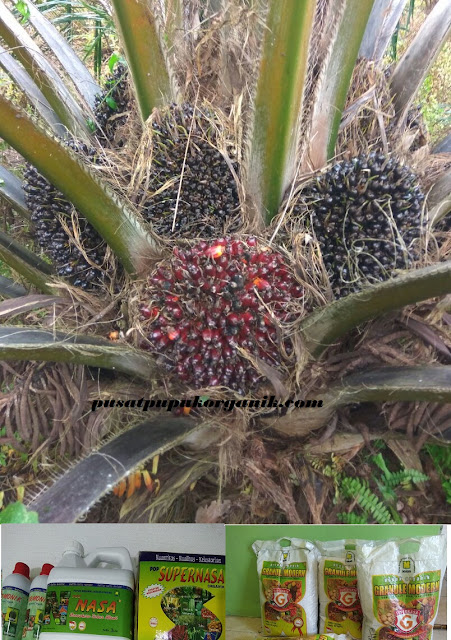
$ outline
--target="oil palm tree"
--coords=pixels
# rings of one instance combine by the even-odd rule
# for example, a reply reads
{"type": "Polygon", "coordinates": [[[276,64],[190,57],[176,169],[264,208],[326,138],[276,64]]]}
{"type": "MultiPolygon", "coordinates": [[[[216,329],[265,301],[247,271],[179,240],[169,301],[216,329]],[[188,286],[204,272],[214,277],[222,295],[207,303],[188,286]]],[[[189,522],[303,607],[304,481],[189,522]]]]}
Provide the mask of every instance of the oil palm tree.
{"type": "MultiPolygon", "coordinates": [[[[64,40],[30,0],[26,0],[26,24],[18,23],[12,2],[0,5],[0,64],[15,84],[12,97],[0,96],[0,136],[29,162],[23,185],[3,167],[0,193],[23,219],[29,220],[36,252],[2,232],[0,236],[0,258],[18,277],[0,281],[2,319],[0,342],[4,391],[2,403],[6,442],[30,455],[30,466],[50,455],[57,461],[42,490],[26,490],[25,499],[44,521],[74,521],[127,477],[158,486],[143,465],[165,453],[171,475],[151,500],[146,518],[171,518],[170,509],[190,486],[206,477],[219,491],[241,473],[257,493],[269,496],[290,521],[300,520],[293,498],[268,451],[276,442],[279,460],[321,427],[328,437],[343,415],[352,424],[348,407],[411,406],[400,428],[405,430],[418,401],[429,407],[438,434],[444,429],[451,392],[446,296],[451,290],[446,161],[412,154],[407,110],[451,26],[450,0],[440,0],[388,81],[380,71],[380,42],[371,15],[389,2],[368,0],[312,0],[233,3],[115,0],[112,5],[128,68],[119,66],[103,92],[64,40]],[[162,397],[181,415],[171,416],[166,407],[144,423],[141,398],[162,397]],[[202,397],[203,409],[176,407],[179,398],[202,397]],[[317,406],[297,409],[289,399],[315,398],[317,406]],[[356,90],[358,74],[364,74],[370,86],[356,90]],[[434,221],[442,230],[435,235],[427,215],[434,209],[434,221]],[[424,203],[423,190],[432,186],[431,179],[439,184],[424,203]],[[405,163],[423,168],[420,182],[405,163]],[[126,405],[107,408],[106,400],[117,398],[126,405]],[[225,412],[221,403],[234,399],[235,409],[225,412]],[[18,106],[18,92],[25,94],[27,109],[18,106]],[[417,51],[432,51],[419,65],[417,51]],[[278,402],[274,408],[262,402],[272,395],[278,402]],[[367,59],[357,58],[364,41],[367,59]]],[[[312,482],[296,471],[298,485],[312,482]]],[[[256,517],[251,505],[245,519],[256,517]]]]}

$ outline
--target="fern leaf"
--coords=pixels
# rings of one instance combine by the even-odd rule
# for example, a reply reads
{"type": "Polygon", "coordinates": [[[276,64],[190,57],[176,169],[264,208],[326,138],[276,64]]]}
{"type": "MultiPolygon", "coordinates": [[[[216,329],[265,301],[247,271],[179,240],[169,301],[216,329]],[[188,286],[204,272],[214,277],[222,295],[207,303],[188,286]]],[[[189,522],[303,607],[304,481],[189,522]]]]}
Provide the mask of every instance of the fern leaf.
{"type": "Polygon", "coordinates": [[[386,478],[386,485],[391,488],[395,489],[406,483],[408,484],[411,483],[417,484],[425,482],[429,479],[429,476],[415,469],[406,469],[392,474],[390,478],[386,478]]]}
{"type": "Polygon", "coordinates": [[[372,492],[367,483],[357,478],[344,477],[341,481],[341,488],[343,493],[346,497],[355,499],[363,511],[370,513],[378,524],[394,524],[395,522],[389,511],[380,500],[377,495],[372,492]]]}
{"type": "Polygon", "coordinates": [[[349,513],[341,513],[337,514],[338,520],[345,524],[367,524],[368,520],[367,516],[363,514],[359,515],[353,512],[349,513]]]}

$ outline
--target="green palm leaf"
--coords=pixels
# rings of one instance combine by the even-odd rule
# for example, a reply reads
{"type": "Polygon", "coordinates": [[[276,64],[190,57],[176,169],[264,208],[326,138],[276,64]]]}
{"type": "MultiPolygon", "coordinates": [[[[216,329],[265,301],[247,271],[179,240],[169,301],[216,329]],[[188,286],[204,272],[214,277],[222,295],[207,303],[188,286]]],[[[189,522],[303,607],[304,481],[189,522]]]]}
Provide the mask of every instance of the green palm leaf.
{"type": "Polygon", "coordinates": [[[2,326],[0,330],[0,360],[27,361],[64,362],[74,364],[80,364],[113,370],[147,380],[151,378],[156,372],[154,360],[148,355],[143,352],[124,345],[96,337],[26,328],[2,326]]]}
{"type": "Polygon", "coordinates": [[[44,54],[24,28],[17,22],[4,3],[0,3],[0,35],[14,54],[23,65],[64,125],[74,134],[82,137],[88,135],[88,129],[85,117],[79,105],[72,96],[44,54]]]}
{"type": "Polygon", "coordinates": [[[134,84],[137,99],[143,121],[147,119],[155,107],[162,107],[173,101],[174,95],[160,41],[156,21],[147,0],[112,0],[116,17],[134,84]],[[136,32],[140,34],[139,38],[136,37],[136,32]]]}
{"type": "Polygon", "coordinates": [[[310,314],[301,325],[301,333],[305,346],[315,357],[319,357],[325,349],[347,333],[362,323],[394,310],[435,297],[451,293],[451,261],[450,261],[411,271],[390,280],[374,286],[369,286],[359,293],[353,294],[338,300],[310,314]]]}
{"type": "Polygon", "coordinates": [[[299,139],[299,115],[307,70],[308,48],[312,27],[316,0],[302,0],[295,2],[288,0],[271,0],[269,7],[255,98],[252,129],[249,138],[246,190],[260,216],[269,223],[277,212],[284,192],[295,177],[296,159],[296,151],[299,139]]]}

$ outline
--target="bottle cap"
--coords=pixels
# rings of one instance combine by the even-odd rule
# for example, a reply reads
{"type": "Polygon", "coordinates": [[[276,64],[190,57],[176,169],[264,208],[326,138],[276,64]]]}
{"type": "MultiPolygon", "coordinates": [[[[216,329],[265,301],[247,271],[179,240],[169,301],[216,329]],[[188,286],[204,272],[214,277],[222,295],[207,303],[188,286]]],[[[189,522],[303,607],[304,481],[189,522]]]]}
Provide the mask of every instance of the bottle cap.
{"type": "Polygon", "coordinates": [[[24,563],[20,562],[17,562],[14,569],[13,574],[20,574],[27,578],[29,581],[30,577],[30,570],[28,565],[24,563]]]}
{"type": "Polygon", "coordinates": [[[72,553],[78,555],[81,557],[85,556],[84,555],[84,549],[82,545],[82,544],[77,541],[74,540],[69,543],[67,547],[65,548],[64,553],[72,553]]]}
{"type": "Polygon", "coordinates": [[[41,575],[46,575],[48,576],[50,572],[54,567],[52,564],[44,563],[46,564],[43,564],[40,574],[41,575]]]}

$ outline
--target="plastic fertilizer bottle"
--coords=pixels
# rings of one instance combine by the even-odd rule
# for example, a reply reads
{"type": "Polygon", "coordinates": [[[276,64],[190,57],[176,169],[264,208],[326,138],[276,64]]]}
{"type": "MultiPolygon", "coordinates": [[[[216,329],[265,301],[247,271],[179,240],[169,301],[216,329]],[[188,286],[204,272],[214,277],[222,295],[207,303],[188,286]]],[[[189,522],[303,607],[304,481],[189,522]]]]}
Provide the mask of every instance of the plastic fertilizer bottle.
{"type": "Polygon", "coordinates": [[[28,605],[25,623],[22,635],[22,640],[37,640],[40,634],[46,597],[46,592],[49,572],[54,568],[52,564],[45,563],[42,567],[40,574],[32,581],[28,601],[28,605]]]}
{"type": "Polygon", "coordinates": [[[50,572],[48,581],[43,623],[39,640],[65,640],[78,635],[78,640],[105,640],[113,635],[116,640],[132,640],[133,622],[134,575],[131,560],[127,549],[120,547],[100,548],[85,557],[81,543],[73,541],[64,552],[61,563],[50,572]],[[110,565],[100,567],[101,563],[110,565]]]}
{"type": "Polygon", "coordinates": [[[19,561],[15,566],[13,573],[6,577],[3,583],[1,594],[2,602],[2,624],[3,638],[10,640],[12,639],[17,640],[21,639],[26,616],[28,597],[30,589],[30,571],[29,566],[19,561]]]}

